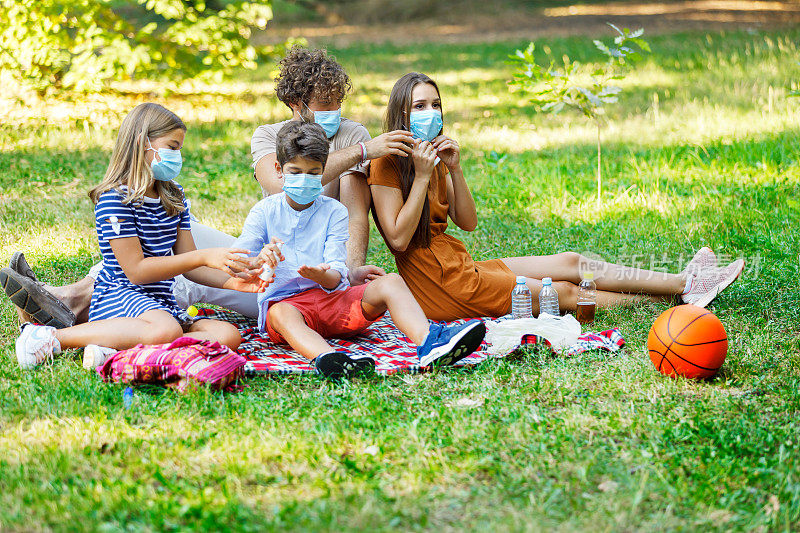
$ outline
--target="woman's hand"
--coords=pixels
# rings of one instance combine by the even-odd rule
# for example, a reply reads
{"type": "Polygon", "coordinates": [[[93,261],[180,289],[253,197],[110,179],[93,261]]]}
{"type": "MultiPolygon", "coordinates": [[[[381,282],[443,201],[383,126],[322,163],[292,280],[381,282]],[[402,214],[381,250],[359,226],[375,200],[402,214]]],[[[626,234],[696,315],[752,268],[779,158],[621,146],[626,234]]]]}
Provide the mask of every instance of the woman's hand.
{"type": "Polygon", "coordinates": [[[274,270],[279,262],[285,260],[285,258],[281,251],[281,247],[284,243],[276,238],[273,238],[271,242],[263,247],[257,258],[260,265],[265,265],[274,270]]]}
{"type": "Polygon", "coordinates": [[[422,141],[416,140],[412,152],[412,156],[415,172],[415,179],[430,179],[435,166],[434,162],[437,156],[436,151],[431,143],[427,141],[422,141]]]}
{"type": "Polygon", "coordinates": [[[250,253],[248,250],[232,248],[208,248],[199,251],[202,255],[204,263],[206,266],[220,270],[233,277],[238,273],[250,270],[251,266],[249,259],[245,256],[250,253]]]}
{"type": "Polygon", "coordinates": [[[444,135],[440,135],[432,141],[433,148],[437,151],[439,157],[451,171],[459,166],[460,162],[460,148],[457,142],[450,138],[444,135]]]}

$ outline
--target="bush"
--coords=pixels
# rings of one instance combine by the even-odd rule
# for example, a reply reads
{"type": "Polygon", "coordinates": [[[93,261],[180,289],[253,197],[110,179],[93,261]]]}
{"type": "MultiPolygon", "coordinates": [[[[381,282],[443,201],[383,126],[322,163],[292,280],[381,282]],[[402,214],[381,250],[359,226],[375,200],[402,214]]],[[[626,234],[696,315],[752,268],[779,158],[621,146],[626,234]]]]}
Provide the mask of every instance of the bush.
{"type": "Polygon", "coordinates": [[[248,43],[252,28],[264,29],[272,16],[271,1],[152,0],[0,0],[0,10],[4,14],[0,21],[0,69],[10,72],[14,78],[42,93],[54,90],[98,91],[113,81],[142,78],[216,81],[237,68],[254,69],[259,60],[275,52],[275,47],[256,47],[248,43]]]}

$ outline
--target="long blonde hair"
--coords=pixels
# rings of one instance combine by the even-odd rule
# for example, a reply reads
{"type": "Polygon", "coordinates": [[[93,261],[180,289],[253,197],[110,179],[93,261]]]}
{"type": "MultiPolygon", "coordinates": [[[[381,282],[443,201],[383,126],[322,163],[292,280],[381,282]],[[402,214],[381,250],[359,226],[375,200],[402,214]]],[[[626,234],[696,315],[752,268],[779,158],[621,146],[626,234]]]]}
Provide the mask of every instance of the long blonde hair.
{"type": "Polygon", "coordinates": [[[182,120],[176,115],[162,106],[154,103],[144,103],[135,107],[125,118],[120,127],[109,165],[104,177],[100,184],[90,190],[89,196],[96,205],[100,195],[107,191],[127,186],[127,190],[123,199],[123,203],[137,202],[143,199],[148,188],[155,181],[155,189],[168,216],[174,216],[185,211],[181,189],[174,182],[154,180],[152,171],[145,157],[149,139],[159,138],[177,129],[187,130],[182,120]]]}

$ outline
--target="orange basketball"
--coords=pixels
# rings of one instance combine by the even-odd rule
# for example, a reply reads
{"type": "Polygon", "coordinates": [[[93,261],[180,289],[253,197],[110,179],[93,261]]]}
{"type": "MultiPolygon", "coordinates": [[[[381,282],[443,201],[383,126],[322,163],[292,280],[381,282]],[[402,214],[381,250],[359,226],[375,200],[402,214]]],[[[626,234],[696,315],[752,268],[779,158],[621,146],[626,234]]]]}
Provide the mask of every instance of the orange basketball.
{"type": "Polygon", "coordinates": [[[708,310],[692,305],[681,305],[667,310],[657,318],[650,330],[647,344],[650,358],[658,371],[666,375],[700,379],[713,377],[722,365],[727,353],[728,344],[726,332],[720,320],[708,310]]]}

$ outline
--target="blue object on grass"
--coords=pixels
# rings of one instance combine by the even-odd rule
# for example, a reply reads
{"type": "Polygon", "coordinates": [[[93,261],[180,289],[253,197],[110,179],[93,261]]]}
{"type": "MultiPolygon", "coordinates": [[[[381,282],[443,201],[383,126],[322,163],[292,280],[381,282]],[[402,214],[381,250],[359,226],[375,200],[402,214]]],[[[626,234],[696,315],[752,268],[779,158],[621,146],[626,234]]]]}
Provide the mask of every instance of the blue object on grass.
{"type": "Polygon", "coordinates": [[[123,393],[123,404],[125,409],[130,409],[134,395],[134,390],[130,387],[126,387],[123,393]]]}

